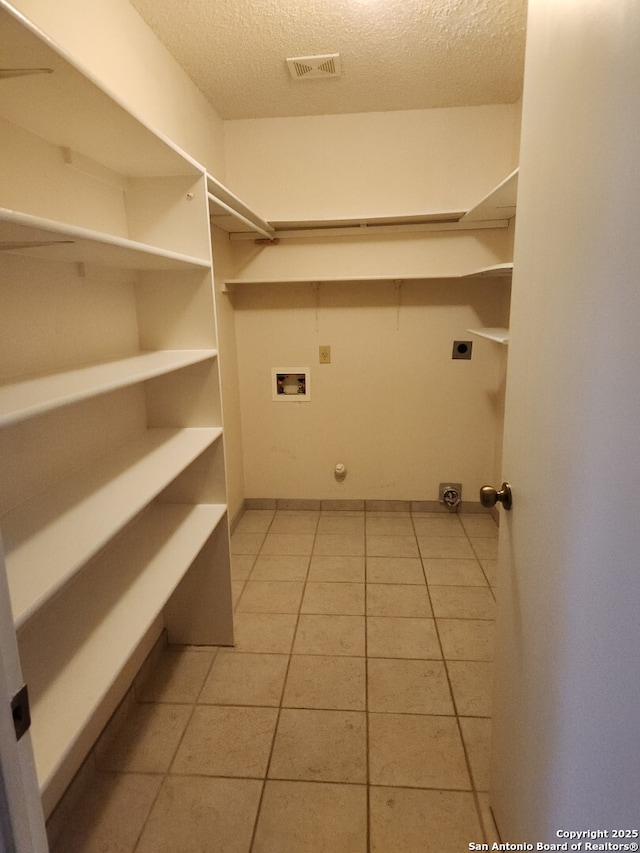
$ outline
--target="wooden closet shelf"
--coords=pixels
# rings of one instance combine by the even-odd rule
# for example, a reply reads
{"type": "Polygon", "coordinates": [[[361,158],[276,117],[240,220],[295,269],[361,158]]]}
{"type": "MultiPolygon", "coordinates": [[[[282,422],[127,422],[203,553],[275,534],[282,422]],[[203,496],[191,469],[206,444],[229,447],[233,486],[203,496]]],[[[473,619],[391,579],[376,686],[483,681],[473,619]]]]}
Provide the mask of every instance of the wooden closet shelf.
{"type": "Polygon", "coordinates": [[[304,278],[300,277],[288,279],[282,278],[235,278],[226,280],[225,285],[228,286],[283,284],[361,283],[420,281],[427,281],[446,280],[457,281],[470,278],[499,278],[511,275],[514,263],[508,262],[478,269],[468,273],[453,275],[415,275],[355,276],[315,278],[304,278]]]}
{"type": "Polygon", "coordinates": [[[218,352],[214,349],[206,350],[170,350],[139,353],[126,357],[83,366],[55,373],[24,378],[7,383],[0,390],[0,428],[13,425],[22,421],[89,398],[148,380],[216,357],[218,352]]]}
{"type": "Polygon", "coordinates": [[[257,233],[269,239],[273,234],[275,229],[272,225],[264,220],[236,196],[226,187],[207,173],[207,181],[209,212],[212,222],[226,232],[232,232],[257,233]]]}
{"type": "Polygon", "coordinates": [[[507,262],[493,265],[478,269],[472,272],[466,274],[461,277],[470,278],[499,277],[507,277],[512,275],[513,269],[513,262],[507,262]]]}
{"type": "Polygon", "coordinates": [[[211,260],[186,255],[116,236],[73,225],[2,208],[0,212],[0,251],[4,251],[49,260],[98,265],[113,268],[137,270],[164,270],[198,268],[209,269],[211,260]]]}
{"type": "Polygon", "coordinates": [[[502,344],[508,344],[509,340],[509,329],[500,327],[482,327],[484,328],[471,329],[467,329],[468,332],[477,336],[502,344]]]}
{"type": "Polygon", "coordinates": [[[509,175],[477,204],[465,213],[461,220],[462,224],[474,221],[485,221],[503,218],[513,218],[516,213],[518,178],[519,170],[517,168],[509,175]]]}
{"type": "Polygon", "coordinates": [[[0,28],[0,52],[5,67],[38,67],[51,69],[52,73],[16,78],[16,86],[8,79],[3,86],[2,115],[10,121],[61,147],[68,146],[71,139],[77,151],[110,169],[129,176],[197,175],[205,172],[202,167],[167,137],[154,130],[102,86],[93,75],[72,58],[64,49],[9,4],[1,2],[2,22],[0,28]]]}
{"type": "Polygon", "coordinates": [[[7,572],[16,627],[20,627],[42,607],[91,558],[167,485],[222,435],[222,428],[197,428],[179,429],[149,429],[136,439],[96,461],[91,467],[75,472],[51,488],[6,513],[0,520],[4,538],[7,572]]]}

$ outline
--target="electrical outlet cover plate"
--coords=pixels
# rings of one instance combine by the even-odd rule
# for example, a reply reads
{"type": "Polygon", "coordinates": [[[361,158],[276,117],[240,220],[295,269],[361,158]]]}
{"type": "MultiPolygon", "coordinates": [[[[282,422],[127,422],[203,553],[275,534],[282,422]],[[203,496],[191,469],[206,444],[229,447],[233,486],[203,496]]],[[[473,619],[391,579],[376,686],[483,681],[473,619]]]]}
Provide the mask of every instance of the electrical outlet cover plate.
{"type": "Polygon", "coordinates": [[[453,341],[452,359],[470,360],[472,356],[472,341],[453,341]]]}

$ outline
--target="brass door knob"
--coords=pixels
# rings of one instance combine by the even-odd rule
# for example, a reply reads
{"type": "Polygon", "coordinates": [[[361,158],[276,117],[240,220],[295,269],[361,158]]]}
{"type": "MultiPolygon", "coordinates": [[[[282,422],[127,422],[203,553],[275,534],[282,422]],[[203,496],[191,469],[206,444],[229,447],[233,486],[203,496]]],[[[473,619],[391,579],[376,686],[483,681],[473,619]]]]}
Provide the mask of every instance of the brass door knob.
{"type": "Polygon", "coordinates": [[[498,502],[502,503],[504,509],[508,511],[512,506],[512,491],[509,483],[503,482],[500,491],[489,485],[482,486],[480,490],[480,501],[483,506],[489,508],[495,506],[498,502]]]}

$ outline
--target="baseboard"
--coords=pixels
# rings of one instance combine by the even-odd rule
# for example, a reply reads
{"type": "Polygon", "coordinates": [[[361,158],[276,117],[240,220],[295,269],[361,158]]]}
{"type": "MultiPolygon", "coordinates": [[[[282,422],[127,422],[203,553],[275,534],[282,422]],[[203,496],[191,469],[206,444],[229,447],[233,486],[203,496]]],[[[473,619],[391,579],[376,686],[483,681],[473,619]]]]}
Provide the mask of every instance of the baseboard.
{"type": "Polygon", "coordinates": [[[232,532],[245,510],[258,510],[283,511],[287,510],[304,511],[347,511],[370,512],[439,513],[445,514],[458,513],[487,513],[495,517],[494,513],[477,502],[469,501],[462,501],[453,511],[439,501],[387,500],[378,500],[364,499],[360,500],[265,498],[246,498],[241,508],[234,518],[231,525],[232,532]]]}

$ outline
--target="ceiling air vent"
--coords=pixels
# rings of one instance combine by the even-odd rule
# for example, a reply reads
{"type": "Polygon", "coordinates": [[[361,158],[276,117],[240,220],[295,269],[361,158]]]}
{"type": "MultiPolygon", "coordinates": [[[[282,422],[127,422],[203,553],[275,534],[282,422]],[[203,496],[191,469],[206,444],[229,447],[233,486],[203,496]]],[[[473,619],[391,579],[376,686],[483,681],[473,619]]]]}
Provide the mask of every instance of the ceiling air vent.
{"type": "Polygon", "coordinates": [[[341,76],[340,54],[328,54],[324,55],[291,58],[287,58],[286,61],[291,75],[295,80],[337,77],[341,76]]]}

